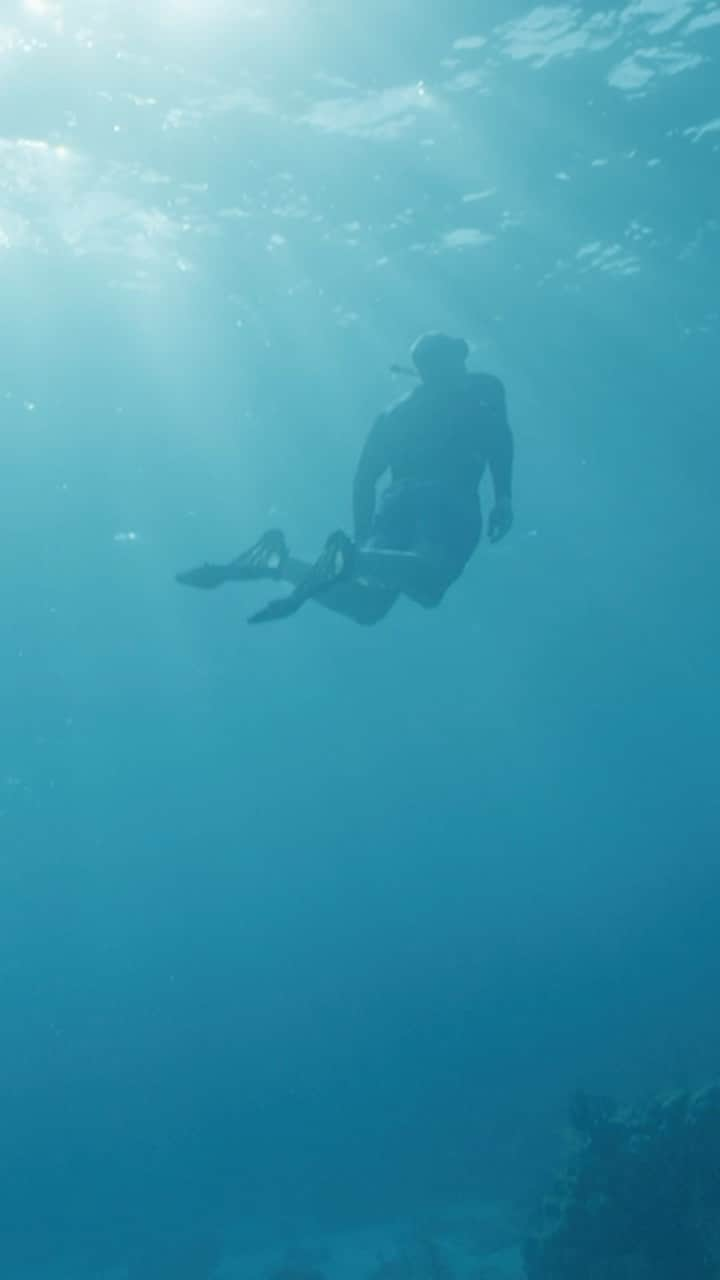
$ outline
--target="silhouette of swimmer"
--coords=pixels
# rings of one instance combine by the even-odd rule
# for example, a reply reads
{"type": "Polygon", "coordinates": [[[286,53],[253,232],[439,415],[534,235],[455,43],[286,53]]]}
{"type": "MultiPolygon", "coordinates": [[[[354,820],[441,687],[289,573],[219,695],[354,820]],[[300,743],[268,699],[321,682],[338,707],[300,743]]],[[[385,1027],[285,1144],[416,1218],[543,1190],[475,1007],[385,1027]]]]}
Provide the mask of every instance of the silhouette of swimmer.
{"type": "Polygon", "coordinates": [[[427,609],[438,606],[450,586],[459,578],[480,541],[483,526],[478,487],[487,466],[493,479],[495,501],[487,523],[490,542],[497,543],[508,533],[514,521],[511,496],[514,444],[508,421],[504,386],[495,375],[467,372],[468,346],[464,339],[429,332],[418,339],[410,352],[414,367],[392,366],[394,371],[415,376],[419,384],[377,418],[364,445],[355,474],[353,496],[354,538],[339,530],[331,535],[314,565],[291,556],[283,532],[271,529],[239,557],[225,565],[206,564],[176,576],[180,584],[208,590],[227,583],[272,579],[289,583],[295,589],[255,613],[248,621],[257,623],[288,618],[310,599],[365,626],[380,622],[402,594],[427,609]],[[390,483],[378,499],[378,483],[388,473],[390,483]]]}

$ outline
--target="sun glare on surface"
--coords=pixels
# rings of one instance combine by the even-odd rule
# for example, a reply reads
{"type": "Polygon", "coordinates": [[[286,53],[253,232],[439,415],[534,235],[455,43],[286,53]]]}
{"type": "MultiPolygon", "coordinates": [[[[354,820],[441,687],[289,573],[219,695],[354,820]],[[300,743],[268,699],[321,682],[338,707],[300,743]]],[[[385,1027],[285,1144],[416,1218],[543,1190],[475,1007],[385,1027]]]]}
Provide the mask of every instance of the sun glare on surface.
{"type": "Polygon", "coordinates": [[[205,22],[209,24],[219,19],[227,10],[226,0],[166,0],[165,7],[168,16],[205,22]]]}
{"type": "Polygon", "coordinates": [[[33,16],[48,19],[60,20],[61,14],[61,6],[58,0],[23,0],[23,6],[26,12],[33,16]]]}
{"type": "Polygon", "coordinates": [[[201,23],[209,27],[214,26],[226,20],[230,22],[255,22],[276,16],[278,0],[200,0],[160,0],[161,10],[170,19],[201,23]]]}

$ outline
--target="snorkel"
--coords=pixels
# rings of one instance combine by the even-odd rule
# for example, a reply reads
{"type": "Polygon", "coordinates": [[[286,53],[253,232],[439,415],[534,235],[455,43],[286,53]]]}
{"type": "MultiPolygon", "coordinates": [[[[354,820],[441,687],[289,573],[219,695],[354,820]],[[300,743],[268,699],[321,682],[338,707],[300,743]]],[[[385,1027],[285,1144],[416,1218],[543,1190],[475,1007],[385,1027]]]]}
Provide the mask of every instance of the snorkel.
{"type": "Polygon", "coordinates": [[[390,364],[390,371],[394,374],[424,381],[436,381],[454,377],[465,372],[465,366],[469,353],[468,343],[462,338],[453,338],[441,332],[429,332],[422,335],[413,345],[410,353],[414,367],[398,363],[390,364]]]}

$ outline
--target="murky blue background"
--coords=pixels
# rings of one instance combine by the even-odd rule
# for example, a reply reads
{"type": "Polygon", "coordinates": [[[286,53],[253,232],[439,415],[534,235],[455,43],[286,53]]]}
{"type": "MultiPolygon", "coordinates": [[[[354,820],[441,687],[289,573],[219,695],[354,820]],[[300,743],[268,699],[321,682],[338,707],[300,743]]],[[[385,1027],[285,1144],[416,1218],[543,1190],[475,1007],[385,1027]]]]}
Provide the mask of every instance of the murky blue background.
{"type": "Polygon", "coordinates": [[[561,1150],[568,1094],[578,1086],[627,1096],[710,1075],[720,1064],[718,907],[717,664],[718,443],[720,7],[697,0],[630,0],[625,8],[529,7],[520,1],[146,0],[141,7],[86,0],[5,0],[0,21],[0,561],[2,565],[0,800],[0,1270],[12,1280],[40,1262],[100,1275],[156,1235],[206,1228],[224,1239],[281,1239],[291,1223],[330,1229],[390,1219],[472,1194],[531,1204],[561,1150]],[[172,575],[198,560],[227,558],[279,523],[298,553],[315,554],[329,529],[348,523],[353,466],[372,416],[404,387],[387,370],[426,327],[467,335],[473,364],[504,377],[517,441],[516,527],[506,544],[483,548],[436,614],[401,605],[380,629],[365,631],[310,605],[289,624],[253,631],[244,618],[275,591],[258,585],[207,596],[179,590],[172,575]]]}

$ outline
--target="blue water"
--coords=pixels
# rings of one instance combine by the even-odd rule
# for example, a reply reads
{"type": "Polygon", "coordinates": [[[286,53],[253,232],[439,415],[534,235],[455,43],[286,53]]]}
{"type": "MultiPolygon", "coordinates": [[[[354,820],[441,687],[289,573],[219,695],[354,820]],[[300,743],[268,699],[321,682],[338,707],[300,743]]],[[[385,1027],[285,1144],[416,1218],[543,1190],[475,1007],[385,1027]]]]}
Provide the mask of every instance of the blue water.
{"type": "Polygon", "coordinates": [[[102,1277],[162,1241],[211,1236],[223,1251],[399,1219],[472,1196],[530,1207],[561,1154],[568,1096],[578,1086],[631,1098],[720,1069],[718,902],[718,620],[720,7],[697,0],[633,0],[623,9],[420,0],[146,0],[136,7],[92,0],[5,0],[0,18],[0,353],[2,570],[0,804],[0,1272],[10,1280],[38,1275],[102,1277]],[[502,546],[484,545],[437,612],[402,603],[379,628],[360,628],[311,605],[284,625],[250,630],[244,618],[278,590],[260,584],[206,595],[179,589],[174,572],[204,559],[226,559],[278,524],[299,554],[315,555],[329,530],[349,523],[352,471],[373,416],[407,386],[388,371],[424,328],[466,335],[472,364],[504,378],[517,445],[516,526],[502,546]]]}

